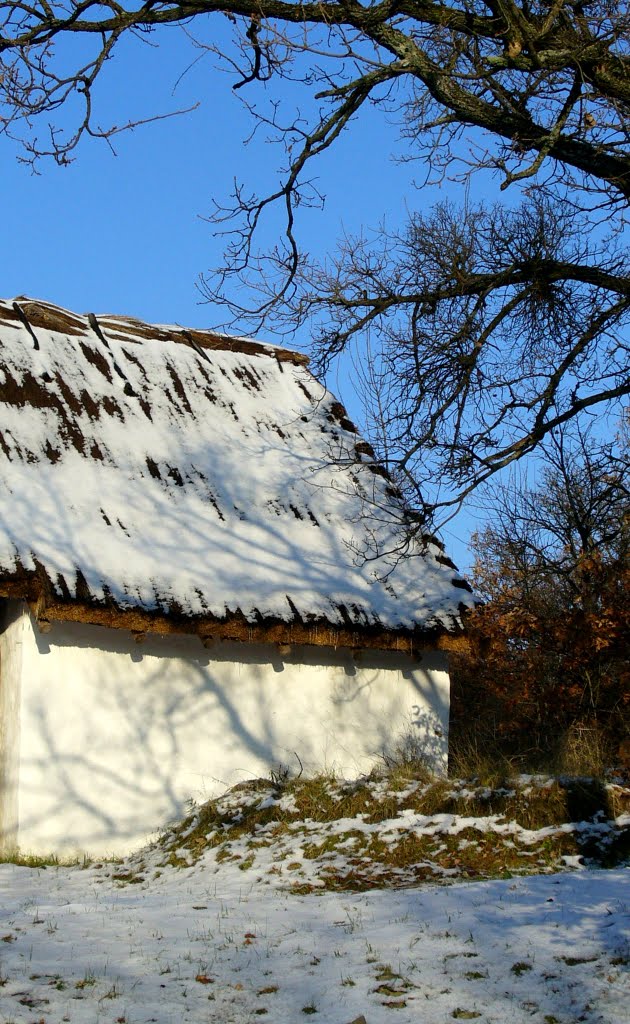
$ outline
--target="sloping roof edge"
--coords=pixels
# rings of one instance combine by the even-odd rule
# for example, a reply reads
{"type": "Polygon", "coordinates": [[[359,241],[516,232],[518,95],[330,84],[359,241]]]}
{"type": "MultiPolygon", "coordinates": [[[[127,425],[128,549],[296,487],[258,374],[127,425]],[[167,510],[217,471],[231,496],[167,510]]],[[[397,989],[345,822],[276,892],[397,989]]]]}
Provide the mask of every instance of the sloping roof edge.
{"type": "Polygon", "coordinates": [[[97,332],[101,324],[106,329],[109,337],[128,342],[138,338],[155,341],[170,341],[189,346],[196,350],[221,350],[269,356],[281,362],[288,362],[298,365],[308,365],[309,357],[293,350],[256,340],[193,328],[183,328],[176,325],[160,325],[148,324],[134,317],[89,313],[80,315],[43,301],[20,296],[12,304],[11,310],[6,306],[0,306],[0,320],[7,322],[16,321],[26,326],[29,333],[36,328],[63,332],[68,335],[83,336],[88,324],[97,332]]]}

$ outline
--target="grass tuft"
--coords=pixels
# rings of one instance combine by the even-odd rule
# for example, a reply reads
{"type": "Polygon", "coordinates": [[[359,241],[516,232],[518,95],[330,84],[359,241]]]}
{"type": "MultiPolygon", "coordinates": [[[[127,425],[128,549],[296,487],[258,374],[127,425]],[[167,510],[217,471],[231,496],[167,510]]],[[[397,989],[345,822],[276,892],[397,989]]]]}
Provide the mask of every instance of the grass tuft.
{"type": "Polygon", "coordinates": [[[80,855],[63,857],[53,853],[42,855],[23,853],[18,850],[9,850],[0,853],[0,863],[8,863],[34,869],[45,869],[49,867],[89,867],[92,863],[92,859],[86,855],[80,855]]]}

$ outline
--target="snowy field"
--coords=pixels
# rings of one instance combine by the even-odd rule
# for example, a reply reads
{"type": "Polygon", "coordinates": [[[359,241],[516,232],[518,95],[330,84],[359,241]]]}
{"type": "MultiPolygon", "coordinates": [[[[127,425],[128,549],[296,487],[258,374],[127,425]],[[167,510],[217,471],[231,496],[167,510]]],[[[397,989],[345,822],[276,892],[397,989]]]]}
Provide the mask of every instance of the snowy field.
{"type": "Polygon", "coordinates": [[[203,858],[188,870],[166,866],[158,876],[131,884],[120,880],[120,865],[36,869],[0,864],[0,1024],[119,1024],[268,1021],[272,1024],[296,1024],[312,1017],[327,1024],[347,1024],[363,1016],[368,1024],[443,1024],[454,1019],[545,1024],[573,1024],[577,1021],[626,1024],[630,1018],[630,869],[586,870],[505,880],[368,891],[297,895],[232,863],[214,864],[203,858]]]}

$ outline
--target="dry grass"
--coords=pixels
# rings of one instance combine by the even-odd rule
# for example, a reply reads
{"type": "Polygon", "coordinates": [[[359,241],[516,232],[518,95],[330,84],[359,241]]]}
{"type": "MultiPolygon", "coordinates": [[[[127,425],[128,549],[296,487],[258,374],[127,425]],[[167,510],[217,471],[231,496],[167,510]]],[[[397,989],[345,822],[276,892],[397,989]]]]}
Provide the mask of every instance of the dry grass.
{"type": "Polygon", "coordinates": [[[163,835],[161,841],[166,863],[184,866],[210,854],[216,863],[235,862],[242,869],[270,874],[296,892],[366,889],[375,886],[398,886],[450,878],[475,879],[562,870],[584,857],[606,866],[630,857],[630,827],[613,823],[616,817],[630,811],[630,788],[590,778],[516,776],[492,771],[490,779],[452,780],[430,778],[424,769],[405,764],[348,783],[329,775],[272,782],[259,779],[197,809],[183,822],[163,835]]]}
{"type": "Polygon", "coordinates": [[[615,771],[630,781],[630,729],[622,708],[608,716],[596,715],[569,722],[562,728],[541,727],[543,731],[523,728],[515,732],[507,728],[504,709],[486,695],[485,699],[477,700],[469,694],[460,692],[455,684],[452,693],[450,733],[450,766],[453,777],[479,776],[487,781],[525,771],[556,775],[602,777],[615,771]]]}
{"type": "Polygon", "coordinates": [[[0,852],[0,863],[9,863],[25,867],[41,869],[49,867],[77,867],[88,868],[92,863],[92,859],[85,855],[61,857],[53,853],[42,855],[32,854],[15,850],[0,852]]]}

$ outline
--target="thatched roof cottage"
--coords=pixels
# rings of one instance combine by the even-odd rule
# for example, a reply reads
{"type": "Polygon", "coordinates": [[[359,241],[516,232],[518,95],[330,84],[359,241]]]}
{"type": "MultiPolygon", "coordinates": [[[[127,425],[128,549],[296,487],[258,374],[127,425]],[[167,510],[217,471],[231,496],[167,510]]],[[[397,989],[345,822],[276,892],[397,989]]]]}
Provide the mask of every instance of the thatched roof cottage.
{"type": "Polygon", "coordinates": [[[30,850],[125,851],[182,810],[187,798],[202,799],[224,786],[266,773],[274,762],[356,774],[404,738],[422,747],[433,764],[443,765],[447,755],[449,688],[446,653],[461,635],[461,611],[473,602],[469,590],[436,541],[417,545],[403,561],[398,556],[402,507],[398,494],[335,398],[309,373],[306,357],[271,344],[111,316],[80,316],[43,302],[21,299],[0,304],[0,843],[30,850]]]}

